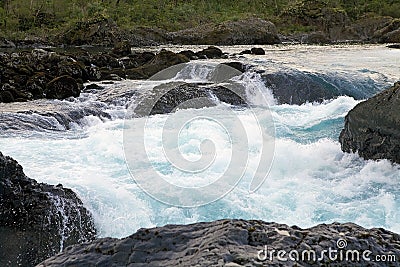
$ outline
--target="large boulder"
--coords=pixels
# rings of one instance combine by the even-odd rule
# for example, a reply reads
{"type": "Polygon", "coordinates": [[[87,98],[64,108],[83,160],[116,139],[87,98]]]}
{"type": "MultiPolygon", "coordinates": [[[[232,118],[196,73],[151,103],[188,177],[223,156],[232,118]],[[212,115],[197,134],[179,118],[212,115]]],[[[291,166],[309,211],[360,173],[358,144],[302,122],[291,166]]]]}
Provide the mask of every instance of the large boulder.
{"type": "Polygon", "coordinates": [[[65,76],[58,77],[50,81],[46,86],[45,94],[47,99],[64,99],[70,97],[78,97],[80,94],[81,89],[80,88],[76,80],[72,78],[72,77],[68,75],[63,75],[65,76]]]}
{"type": "Polygon", "coordinates": [[[125,41],[120,42],[115,44],[113,50],[112,48],[112,53],[119,57],[122,56],[122,57],[131,54],[131,46],[129,42],[125,40],[125,41]]]}
{"type": "Polygon", "coordinates": [[[314,32],[307,34],[305,34],[301,39],[301,43],[308,44],[329,44],[330,42],[329,38],[328,38],[324,32],[320,31],[316,32],[314,32]]]}
{"type": "Polygon", "coordinates": [[[345,124],[340,136],[341,149],[345,152],[358,152],[358,154],[366,159],[388,159],[394,162],[400,163],[400,82],[397,82],[394,86],[359,104],[348,113],[345,119],[345,124]]]}
{"type": "Polygon", "coordinates": [[[266,86],[271,89],[275,99],[277,100],[278,104],[284,104],[299,105],[308,102],[321,102],[324,100],[336,98],[341,93],[332,90],[332,85],[320,78],[316,74],[310,73],[304,73],[296,71],[297,72],[282,72],[270,73],[262,75],[262,79],[264,80],[266,86]]]}
{"type": "Polygon", "coordinates": [[[394,19],[384,27],[374,33],[374,38],[378,40],[379,42],[384,43],[399,43],[400,41],[400,19],[394,19]]]}
{"type": "Polygon", "coordinates": [[[185,83],[169,83],[167,84],[163,84],[154,88],[135,109],[136,115],[149,115],[170,113],[175,111],[176,109],[195,108],[200,108],[213,106],[217,105],[219,101],[235,106],[246,106],[246,94],[244,88],[237,87],[230,89],[226,87],[207,84],[185,83]],[[148,108],[151,103],[154,103],[149,114],[148,108]]]}
{"type": "Polygon", "coordinates": [[[223,54],[222,50],[218,48],[213,46],[209,46],[209,47],[198,52],[196,54],[198,58],[206,58],[208,59],[221,58],[223,54]]]}
{"type": "Polygon", "coordinates": [[[141,79],[148,78],[165,69],[174,65],[185,63],[189,62],[189,59],[185,55],[181,54],[177,54],[168,50],[162,49],[158,54],[153,57],[150,61],[139,67],[131,69],[126,70],[127,78],[134,79],[141,79]]]}
{"type": "Polygon", "coordinates": [[[219,45],[250,45],[255,44],[259,45],[264,44],[276,44],[280,42],[275,25],[271,22],[256,18],[250,18],[244,20],[224,22],[216,25],[212,24],[203,25],[193,28],[170,33],[169,36],[170,41],[176,44],[188,44],[192,45],[196,44],[219,45]]]}
{"type": "Polygon", "coordinates": [[[57,37],[59,43],[70,45],[94,45],[111,46],[121,41],[122,37],[121,38],[122,33],[116,23],[111,19],[100,16],[86,21],[81,21],[76,23],[71,27],[65,30],[62,34],[57,37]]]}
{"type": "Polygon", "coordinates": [[[92,240],[95,238],[96,232],[91,215],[73,191],[60,185],[55,186],[36,182],[35,180],[26,177],[21,166],[12,158],[5,156],[0,152],[0,266],[32,266],[61,251],[67,246],[92,240]]]}
{"type": "Polygon", "coordinates": [[[272,92],[278,104],[294,104],[299,105],[308,102],[321,102],[325,100],[334,99],[340,96],[349,96],[358,100],[367,98],[372,96],[381,90],[382,84],[378,83],[371,79],[359,78],[352,77],[351,79],[346,75],[334,72],[329,73],[313,72],[287,68],[288,69],[262,74],[261,77],[266,85],[272,92]]]}
{"type": "MultiPolygon", "coordinates": [[[[343,32],[346,27],[350,25],[351,21],[345,11],[342,9],[330,6],[327,1],[317,0],[297,0],[299,1],[294,1],[284,10],[280,16],[282,21],[286,24],[288,23],[294,25],[301,25],[313,31],[321,31],[329,40],[334,41],[348,39],[343,36],[343,32]]],[[[309,42],[313,41],[310,37],[309,42]]],[[[318,44],[320,40],[316,40],[318,44]]]]}
{"type": "Polygon", "coordinates": [[[149,229],[141,229],[131,236],[122,239],[108,238],[102,238],[90,243],[72,246],[63,252],[42,262],[38,267],[87,266],[229,266],[356,266],[389,266],[387,262],[374,261],[376,255],[381,255],[387,259],[391,258],[390,266],[400,266],[396,260],[400,252],[400,235],[381,229],[367,229],[351,223],[341,223],[323,224],[307,229],[302,229],[296,226],[290,227],[286,225],[253,220],[221,220],[218,221],[185,225],[171,225],[149,229]]]}

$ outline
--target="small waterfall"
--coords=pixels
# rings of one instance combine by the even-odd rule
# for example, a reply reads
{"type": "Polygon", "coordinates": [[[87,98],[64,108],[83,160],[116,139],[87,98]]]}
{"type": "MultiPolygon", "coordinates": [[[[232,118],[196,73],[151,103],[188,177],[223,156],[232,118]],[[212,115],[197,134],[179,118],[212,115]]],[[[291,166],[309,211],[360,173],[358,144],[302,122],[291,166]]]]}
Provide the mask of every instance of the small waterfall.
{"type": "MultiPolygon", "coordinates": [[[[48,219],[49,223],[53,228],[58,229],[59,243],[59,252],[63,252],[64,248],[73,244],[87,241],[89,236],[91,235],[89,226],[90,222],[84,219],[81,213],[82,204],[75,200],[64,197],[50,191],[51,192],[46,192],[49,200],[52,204],[53,209],[49,210],[48,219]]],[[[69,193],[65,191],[65,193],[69,193]]]]}
{"type": "Polygon", "coordinates": [[[206,82],[210,81],[210,79],[217,65],[217,64],[213,63],[209,63],[204,62],[200,63],[187,63],[182,70],[179,71],[173,79],[175,81],[196,82],[206,82]]]}
{"type": "Polygon", "coordinates": [[[250,105],[259,106],[263,107],[276,105],[276,101],[270,89],[266,87],[264,82],[262,79],[260,74],[253,72],[245,72],[240,76],[232,78],[233,81],[238,83],[245,87],[247,100],[250,105]]]}
{"type": "Polygon", "coordinates": [[[64,248],[64,244],[67,238],[68,238],[67,234],[70,230],[68,228],[68,221],[69,219],[65,211],[66,208],[64,200],[58,196],[56,196],[50,193],[48,193],[49,199],[53,204],[56,209],[54,214],[50,214],[49,217],[54,215],[56,219],[59,224],[58,226],[60,239],[60,248],[59,252],[62,252],[64,248]]]}

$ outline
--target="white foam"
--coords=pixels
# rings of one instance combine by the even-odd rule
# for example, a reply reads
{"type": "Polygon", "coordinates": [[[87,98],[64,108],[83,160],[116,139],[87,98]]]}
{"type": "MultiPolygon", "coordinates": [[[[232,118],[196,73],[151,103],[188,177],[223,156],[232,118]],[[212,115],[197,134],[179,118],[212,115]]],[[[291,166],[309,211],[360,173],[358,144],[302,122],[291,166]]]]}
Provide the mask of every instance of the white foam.
{"type": "MultiPolygon", "coordinates": [[[[223,199],[204,207],[185,209],[169,207],[154,200],[141,191],[130,176],[124,161],[122,141],[123,120],[118,120],[97,124],[89,128],[86,137],[81,139],[38,139],[4,138],[0,139],[0,146],[3,153],[14,157],[23,166],[27,175],[40,181],[55,184],[61,183],[65,186],[73,189],[93,213],[100,236],[122,237],[131,234],[139,228],[170,223],[186,223],[223,218],[235,218],[260,219],[298,225],[305,227],[321,223],[337,221],[351,221],[367,227],[384,227],[394,231],[400,232],[399,190],[397,186],[400,182],[399,167],[384,160],[378,162],[361,160],[358,156],[341,152],[339,143],[329,138],[306,144],[301,144],[283,137],[276,141],[275,160],[268,178],[257,192],[250,194],[248,190],[252,175],[251,171],[247,172],[237,187],[223,199]]],[[[257,162],[257,142],[252,142],[249,151],[249,170],[255,169],[257,162]]],[[[330,110],[333,101],[319,106],[300,106],[293,109],[305,110],[314,108],[330,110]]],[[[187,133],[193,137],[209,133],[207,128],[195,127],[187,133]]],[[[218,165],[203,177],[206,181],[212,181],[214,174],[222,170],[218,165]]],[[[184,175],[173,171],[171,178],[177,181],[184,179],[184,175]]],[[[283,122],[288,121],[284,110],[275,110],[283,122]]],[[[244,110],[241,119],[249,123],[253,120],[244,110]]],[[[316,115],[310,121],[322,119],[319,113],[310,112],[311,116],[316,115]]],[[[153,116],[153,122],[161,121],[164,115],[153,116]]],[[[191,146],[188,138],[182,142],[183,146],[191,146]]],[[[223,157],[218,162],[222,166],[228,161],[223,157]]],[[[193,152],[184,148],[182,151],[189,154],[193,152]]],[[[330,112],[325,112],[326,116],[330,117],[330,112]]],[[[213,112],[217,112],[219,108],[214,108],[213,112]]],[[[222,133],[216,132],[215,137],[222,133]]],[[[154,124],[155,131],[158,124],[154,124]]],[[[340,113],[337,108],[332,108],[340,113]]]]}

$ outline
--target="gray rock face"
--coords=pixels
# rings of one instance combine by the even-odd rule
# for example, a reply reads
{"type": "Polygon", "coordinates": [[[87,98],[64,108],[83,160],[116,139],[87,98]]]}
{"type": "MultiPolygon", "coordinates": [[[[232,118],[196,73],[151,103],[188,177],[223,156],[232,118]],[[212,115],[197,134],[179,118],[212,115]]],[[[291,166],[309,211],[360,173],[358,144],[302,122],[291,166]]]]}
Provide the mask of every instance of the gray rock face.
{"type": "Polygon", "coordinates": [[[32,266],[55,254],[67,246],[95,239],[96,232],[91,215],[83,206],[81,201],[72,190],[65,188],[60,184],[56,186],[40,183],[25,176],[22,168],[15,160],[0,153],[0,266],[32,266]]]}
{"type": "Polygon", "coordinates": [[[207,223],[198,223],[190,225],[168,225],[163,227],[150,229],[141,229],[136,233],[124,239],[103,238],[92,242],[73,246],[68,248],[62,253],[50,258],[38,265],[42,267],[57,266],[216,266],[326,266],[338,263],[332,266],[400,266],[399,261],[389,263],[369,262],[361,256],[365,250],[371,251],[370,258],[376,255],[391,255],[400,257],[400,236],[383,229],[375,229],[367,230],[354,224],[349,223],[343,224],[335,223],[327,225],[323,224],[307,229],[302,229],[295,226],[291,227],[281,224],[258,221],[232,220],[223,220],[207,223]],[[346,240],[348,246],[341,246],[348,250],[355,250],[360,251],[360,261],[349,261],[331,260],[326,252],[320,261],[316,262],[306,256],[301,260],[302,251],[315,251],[318,259],[324,249],[339,250],[337,243],[339,239],[346,240]],[[269,255],[274,252],[268,251],[266,259],[263,251],[258,258],[259,250],[265,250],[265,246],[274,251],[284,250],[288,253],[293,250],[297,250],[300,254],[300,261],[279,261],[277,255],[271,260],[269,255]]]}
{"type": "Polygon", "coordinates": [[[343,151],[348,152],[357,152],[366,159],[388,159],[394,162],[400,163],[400,82],[397,82],[394,86],[380,93],[368,100],[359,104],[349,112],[345,119],[345,125],[340,135],[340,142],[343,151]]]}
{"type": "Polygon", "coordinates": [[[230,21],[215,25],[203,25],[195,28],[169,33],[167,37],[172,42],[178,44],[192,44],[226,45],[265,44],[276,44],[280,42],[275,25],[273,23],[257,18],[249,18],[251,19],[236,21],[230,21]]]}

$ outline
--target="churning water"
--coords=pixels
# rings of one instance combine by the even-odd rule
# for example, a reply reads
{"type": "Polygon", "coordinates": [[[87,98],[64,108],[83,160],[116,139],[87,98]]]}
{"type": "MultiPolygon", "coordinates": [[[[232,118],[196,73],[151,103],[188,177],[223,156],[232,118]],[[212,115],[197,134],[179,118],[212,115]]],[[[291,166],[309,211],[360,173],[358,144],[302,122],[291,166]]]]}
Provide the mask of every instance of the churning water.
{"type": "MultiPolygon", "coordinates": [[[[139,228],[175,223],[183,224],[227,218],[259,219],[307,227],[320,223],[339,222],[354,222],[366,227],[381,227],[400,232],[400,166],[386,161],[366,161],[353,154],[341,152],[338,137],[343,126],[344,116],[360,101],[389,86],[400,77],[399,61],[400,51],[377,46],[323,47],[286,46],[281,47],[267,47],[267,56],[240,56],[230,60],[241,61],[267,73],[289,73],[293,76],[322,80],[333,90],[340,90],[344,96],[318,104],[312,103],[301,105],[276,104],[270,89],[264,86],[259,76],[250,70],[239,78],[248,90],[248,96],[254,107],[235,109],[235,113],[246,129],[249,144],[244,152],[239,146],[238,154],[248,157],[247,165],[234,164],[232,172],[244,175],[235,188],[219,200],[199,207],[183,208],[168,205],[154,199],[142,190],[131,176],[124,155],[124,131],[126,124],[124,118],[128,100],[135,100],[138,94],[122,94],[136,88],[154,86],[155,82],[123,81],[105,85],[107,91],[115,91],[111,101],[98,101],[101,92],[84,93],[74,104],[63,100],[60,104],[91,107],[96,106],[110,116],[89,115],[66,127],[56,120],[45,115],[7,113],[2,115],[1,123],[15,126],[8,129],[1,127],[0,151],[16,159],[24,168],[25,174],[39,181],[54,184],[61,183],[75,191],[93,214],[100,236],[122,237],[133,233],[139,228]],[[257,114],[261,128],[270,122],[265,113],[271,114],[274,123],[275,139],[274,157],[268,177],[257,191],[249,192],[251,180],[260,162],[260,144],[253,114],[257,114]],[[254,87],[262,91],[266,101],[261,101],[254,87]]],[[[194,177],[180,171],[167,161],[162,147],[175,145],[162,142],[162,134],[171,130],[164,125],[170,116],[197,114],[198,110],[189,109],[166,115],[155,115],[145,118],[129,118],[133,125],[147,119],[147,129],[145,139],[147,154],[154,168],[173,184],[187,186],[212,184],[229,167],[234,141],[227,134],[227,129],[212,120],[197,120],[188,124],[181,130],[176,149],[188,160],[198,160],[201,156],[199,150],[201,140],[212,139],[217,153],[210,168],[194,177]]],[[[205,65],[188,68],[177,76],[175,80],[207,81],[207,76],[213,68],[205,65]]],[[[228,105],[220,103],[214,107],[202,108],[209,114],[213,114],[216,121],[224,115],[228,105]]],[[[138,170],[146,174],[148,165],[140,165],[140,158],[146,156],[137,152],[138,170]]],[[[247,47],[226,47],[225,51],[232,53],[243,50],[247,47]]],[[[44,100],[44,105],[55,104],[44,100]]],[[[165,188],[155,188],[157,192],[165,188]]]]}

